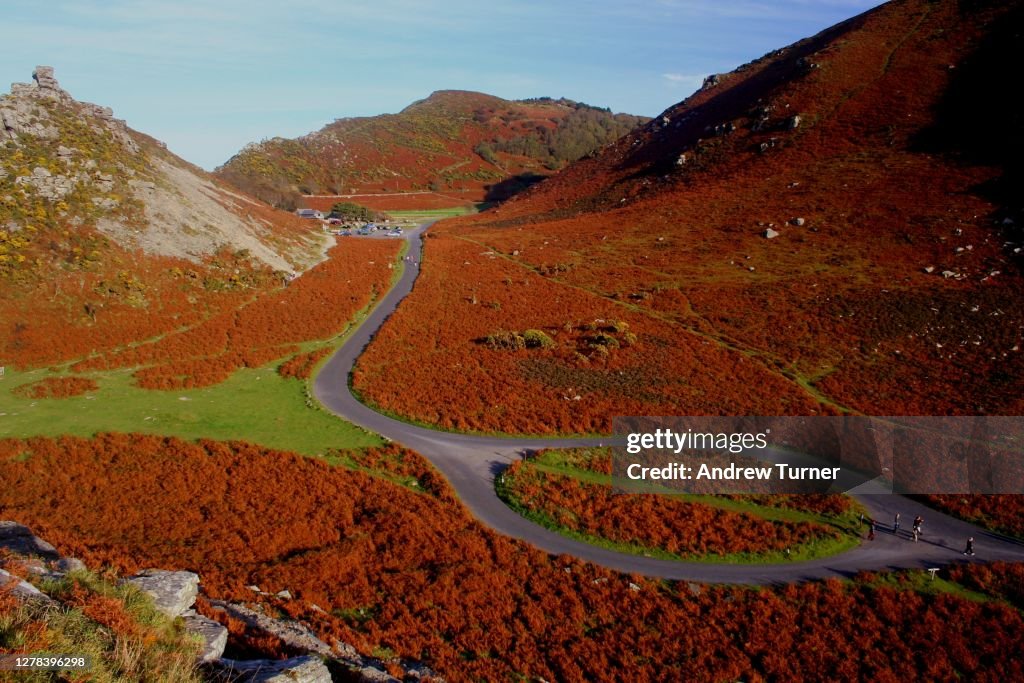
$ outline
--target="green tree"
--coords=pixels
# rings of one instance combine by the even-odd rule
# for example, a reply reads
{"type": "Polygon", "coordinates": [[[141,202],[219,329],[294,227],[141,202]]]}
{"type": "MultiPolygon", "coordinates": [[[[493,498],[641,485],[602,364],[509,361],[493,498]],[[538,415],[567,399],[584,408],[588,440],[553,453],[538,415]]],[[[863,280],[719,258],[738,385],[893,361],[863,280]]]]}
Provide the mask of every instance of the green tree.
{"type": "Polygon", "coordinates": [[[368,208],[352,202],[341,202],[332,206],[331,213],[332,216],[347,221],[359,221],[367,222],[375,220],[375,213],[368,208]]]}

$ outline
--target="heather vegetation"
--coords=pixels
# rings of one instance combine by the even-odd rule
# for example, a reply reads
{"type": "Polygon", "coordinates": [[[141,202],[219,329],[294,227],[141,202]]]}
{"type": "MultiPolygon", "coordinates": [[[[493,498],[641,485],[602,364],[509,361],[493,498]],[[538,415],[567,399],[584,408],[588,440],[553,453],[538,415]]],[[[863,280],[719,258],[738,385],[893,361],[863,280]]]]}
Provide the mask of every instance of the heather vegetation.
{"type": "Polygon", "coordinates": [[[610,453],[608,449],[578,449],[566,451],[543,451],[514,463],[495,480],[499,496],[516,511],[535,522],[569,536],[624,552],[675,559],[723,562],[780,562],[799,561],[841,552],[857,545],[858,517],[848,499],[838,496],[712,496],[641,494],[627,495],[613,491],[610,473],[610,453]],[[839,499],[827,509],[820,508],[821,499],[839,499]]]}
{"type": "Polygon", "coordinates": [[[1019,495],[933,494],[919,497],[931,506],[982,527],[1023,540],[1024,540],[1024,502],[1019,495]]]}
{"type": "Polygon", "coordinates": [[[489,188],[526,171],[548,174],[610,142],[647,119],[611,112],[568,100],[541,99],[515,102],[473,92],[443,91],[415,103],[399,113],[366,118],[341,119],[312,134],[296,140],[276,138],[249,145],[216,171],[222,178],[277,206],[294,209],[302,195],[334,195],[364,193],[398,193],[421,190],[460,195],[465,199],[481,201],[489,188]]]}
{"type": "MultiPolygon", "coordinates": [[[[313,369],[340,344],[382,292],[390,287],[401,242],[354,239],[337,248],[326,262],[289,284],[271,289],[231,288],[224,301],[237,303],[205,317],[188,317],[196,322],[150,339],[139,338],[107,352],[94,353],[70,365],[22,370],[8,367],[0,384],[0,436],[16,436],[73,434],[86,436],[105,430],[179,435],[186,438],[244,438],[310,455],[323,455],[333,448],[372,446],[381,441],[375,436],[320,411],[306,386],[313,369]]],[[[27,334],[32,328],[25,326],[12,350],[37,365],[83,354],[82,339],[27,334]]],[[[187,288],[197,280],[184,272],[179,277],[187,288]]],[[[138,327],[118,331],[130,340],[138,327]]],[[[36,327],[46,321],[34,318],[36,327]]]]}
{"type": "Polygon", "coordinates": [[[366,653],[387,653],[423,661],[451,681],[521,677],[573,681],[602,679],[769,680],[956,678],[1015,680],[1024,675],[1018,656],[1024,627],[1020,612],[1002,600],[1014,596],[1013,574],[999,568],[995,577],[968,568],[961,578],[931,582],[923,572],[907,572],[905,583],[879,582],[874,574],[849,582],[831,581],[757,590],[655,581],[621,575],[570,558],[549,556],[482,528],[456,503],[444,482],[422,480],[432,469],[414,454],[392,450],[375,455],[365,464],[415,476],[420,485],[398,486],[388,479],[242,443],[186,442],[155,437],[107,435],[94,440],[64,439],[0,440],[0,477],[15,484],[0,490],[0,516],[14,511],[62,551],[127,573],[144,566],[203,567],[203,589],[213,598],[262,602],[265,608],[305,620],[324,638],[338,637],[366,653]],[[253,595],[250,583],[273,592],[287,588],[293,599],[253,595]],[[140,533],[139,519],[160,527],[161,535],[140,533]],[[46,502],[52,496],[66,503],[55,509],[46,502]],[[816,656],[790,657],[797,649],[816,656]]]}
{"type": "Polygon", "coordinates": [[[320,238],[303,222],[218,185],[213,179],[173,155],[156,141],[132,130],[101,106],[78,102],[59,87],[49,67],[38,67],[34,85],[17,84],[0,101],[5,134],[0,149],[0,233],[0,300],[4,313],[0,327],[0,366],[25,368],[65,362],[156,338],[230,311],[254,293],[279,287],[287,273],[320,256],[320,238]]]}
{"type": "Polygon", "coordinates": [[[493,156],[495,152],[503,152],[510,155],[539,159],[547,170],[556,170],[597,150],[604,145],[621,137],[646,121],[643,117],[620,114],[614,116],[608,109],[601,109],[578,103],[569,103],[573,111],[558,122],[557,127],[537,126],[535,130],[510,139],[499,138],[492,143],[487,151],[493,156]]]}
{"type": "Polygon", "coordinates": [[[1024,301],[1020,268],[1020,203],[987,190],[1013,172],[1007,154],[978,154],[978,134],[947,135],[944,153],[934,153],[935,130],[988,130],[983,107],[950,107],[947,94],[993,74],[999,55],[1012,53],[1012,39],[999,27],[1019,10],[987,2],[970,11],[955,2],[895,2],[710,80],[706,87],[643,127],[492,210],[435,225],[426,246],[421,282],[362,357],[353,382],[367,400],[394,413],[451,428],[497,431],[581,433],[608,430],[607,415],[646,414],[1019,414],[1022,404],[1024,301]],[[637,344],[574,349],[589,361],[564,353],[560,326],[598,319],[627,321],[637,344]],[[558,343],[557,350],[488,348],[488,334],[540,328],[558,343]],[[439,406],[422,399],[440,385],[438,373],[459,363],[461,377],[439,406]],[[443,339],[427,353],[406,351],[402,339],[443,339]],[[400,376],[407,384],[401,396],[391,388],[400,376]]]}
{"type": "MultiPolygon", "coordinates": [[[[706,335],[686,333],[660,316],[651,316],[642,305],[592,295],[557,281],[574,270],[561,255],[543,256],[545,268],[533,268],[509,252],[502,253],[478,242],[452,236],[448,220],[431,228],[432,238],[425,241],[423,265],[415,290],[386,322],[357,363],[351,382],[363,399],[384,410],[415,420],[450,428],[488,432],[591,433],[610,430],[612,415],[733,414],[820,414],[827,411],[807,391],[751,357],[706,335]],[[541,330],[555,346],[526,348],[524,331],[541,330]],[[413,339],[435,340],[427,347],[407,342],[413,339]],[[458,374],[444,371],[458,366],[458,374]]],[[[557,250],[560,237],[551,236],[539,248],[557,250]]]]}
{"type": "MultiPolygon", "coordinates": [[[[0,366],[0,516],[28,524],[61,552],[105,569],[37,583],[57,602],[25,604],[0,589],[0,652],[85,651],[97,661],[89,680],[192,681],[196,644],[117,578],[147,567],[197,570],[209,599],[253,603],[266,614],[301,620],[326,642],[345,641],[367,656],[422,661],[448,681],[1024,680],[1024,564],[958,565],[753,588],[644,578],[540,550],[477,522],[446,479],[423,456],[328,414],[311,395],[312,378],[401,272],[402,240],[343,238],[315,267],[273,258],[305,241],[310,227],[227,189],[215,200],[267,228],[250,248],[234,244],[201,255],[147,253],[105,223],[148,234],[144,198],[170,182],[152,164],[173,160],[153,142],[116,124],[92,126],[42,99],[35,115],[58,133],[0,143],[0,366]],[[56,199],[39,196],[55,176],[84,172],[93,179],[56,199]]],[[[1019,257],[1021,206],[1008,187],[1010,154],[991,154],[991,105],[969,112],[947,100],[996,55],[1012,56],[1017,43],[1000,3],[899,0],[721,76],[652,122],[550,97],[514,103],[471,92],[441,91],[395,115],[341,120],[296,141],[277,138],[247,147],[218,170],[220,176],[278,206],[332,209],[345,220],[459,217],[429,229],[416,286],[370,342],[347,381],[366,404],[407,421],[465,431],[538,435],[608,433],[614,415],[1015,414],[1024,408],[1024,301],[1019,257]],[[476,215],[475,199],[514,198],[476,215]]],[[[789,576],[791,562],[827,557],[857,547],[865,511],[853,498],[836,495],[622,495],[611,492],[608,448],[537,451],[496,476],[494,494],[527,520],[599,548],[675,561],[768,564],[789,576]]],[[[1024,538],[1020,496],[924,496],[927,503],[998,532],[1024,538]]],[[[196,609],[229,627],[234,655],[291,656],[297,649],[200,600],[196,609]]],[[[960,555],[930,538],[896,560],[960,555]]],[[[490,482],[492,461],[476,460],[475,483],[490,482]]],[[[862,552],[887,561],[893,537],[862,552]]],[[[21,577],[28,569],[0,553],[0,566],[21,577]]],[[[527,527],[491,496],[492,509],[527,527]]],[[[458,438],[434,434],[438,450],[458,438]]],[[[190,245],[200,228],[181,228],[190,245]]]]}
{"type": "Polygon", "coordinates": [[[137,369],[135,375],[140,385],[147,388],[168,390],[207,386],[220,383],[239,367],[253,368],[298,351],[296,344],[329,338],[340,333],[390,285],[395,260],[402,245],[395,242],[356,240],[337,247],[331,258],[287,285],[255,296],[238,308],[204,320],[191,327],[104,354],[98,354],[72,365],[76,372],[87,372],[125,367],[137,369]]]}

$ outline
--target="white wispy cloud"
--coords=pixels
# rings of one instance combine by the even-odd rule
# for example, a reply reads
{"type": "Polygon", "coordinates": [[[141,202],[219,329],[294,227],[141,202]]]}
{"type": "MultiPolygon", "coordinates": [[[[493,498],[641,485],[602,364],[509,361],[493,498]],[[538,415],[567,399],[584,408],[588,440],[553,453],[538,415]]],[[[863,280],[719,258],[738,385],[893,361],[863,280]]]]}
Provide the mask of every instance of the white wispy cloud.
{"type": "Polygon", "coordinates": [[[700,75],[694,74],[672,73],[665,73],[661,76],[671,87],[678,88],[690,88],[695,89],[701,85],[707,74],[700,75]]]}

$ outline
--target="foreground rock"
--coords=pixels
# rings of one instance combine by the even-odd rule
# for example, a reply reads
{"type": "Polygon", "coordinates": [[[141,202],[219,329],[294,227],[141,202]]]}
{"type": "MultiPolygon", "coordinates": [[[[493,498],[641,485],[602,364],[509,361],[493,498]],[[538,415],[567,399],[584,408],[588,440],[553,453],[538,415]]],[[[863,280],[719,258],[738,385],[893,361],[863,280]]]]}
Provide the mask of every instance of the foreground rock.
{"type": "Polygon", "coordinates": [[[192,607],[198,594],[199,578],[195,573],[184,571],[170,571],[154,569],[147,569],[126,581],[151,596],[157,609],[172,618],[180,616],[192,607]]]}
{"type": "Polygon", "coordinates": [[[283,660],[260,660],[240,661],[221,659],[217,666],[217,676],[223,680],[251,683],[331,683],[332,679],[329,670],[320,658],[309,655],[283,660]]]}
{"type": "Polygon", "coordinates": [[[197,659],[199,662],[208,663],[218,660],[222,657],[227,644],[228,636],[228,629],[219,623],[196,613],[192,610],[188,610],[183,616],[186,630],[203,638],[203,648],[197,659]]]}
{"type": "MultiPolygon", "coordinates": [[[[326,661],[343,680],[362,681],[373,683],[401,683],[399,679],[387,673],[384,661],[362,655],[351,645],[336,640],[330,645],[319,639],[314,631],[300,621],[276,619],[262,612],[262,605],[247,606],[211,600],[213,608],[245,623],[252,628],[279,639],[292,650],[307,654],[283,661],[265,660],[242,661],[223,658],[229,635],[228,629],[216,621],[199,614],[192,608],[199,591],[200,577],[193,572],[147,569],[123,581],[134,586],[151,597],[157,610],[173,619],[182,618],[185,630],[203,639],[203,648],[197,659],[216,680],[267,683],[326,683],[332,680],[326,661]]],[[[0,521],[0,547],[18,558],[23,569],[41,578],[59,578],[71,571],[85,569],[85,565],[75,558],[61,556],[52,545],[34,535],[28,527],[12,521],[0,521]]],[[[50,597],[28,582],[0,568],[0,588],[21,600],[53,601],[50,597]]],[[[417,662],[394,659],[387,664],[402,667],[404,680],[428,679],[444,683],[429,667],[417,662]]]]}
{"type": "Polygon", "coordinates": [[[0,548],[21,556],[33,556],[55,561],[61,559],[59,554],[51,544],[34,535],[28,527],[13,521],[0,521],[0,548]]]}
{"type": "Polygon", "coordinates": [[[31,584],[17,577],[0,568],[0,591],[7,592],[9,591],[12,596],[20,600],[37,600],[50,602],[51,598],[37,589],[31,584]]]}
{"type": "MultiPolygon", "coordinates": [[[[374,658],[361,656],[352,645],[335,640],[331,646],[319,639],[311,629],[297,621],[275,619],[247,606],[213,600],[209,603],[216,609],[244,622],[249,626],[276,637],[289,647],[332,660],[345,669],[349,680],[358,680],[370,683],[399,683],[399,680],[386,672],[384,662],[374,658]]],[[[391,662],[405,670],[405,680],[426,678],[437,681],[443,680],[427,666],[416,662],[399,660],[391,662]]]]}
{"type": "Polygon", "coordinates": [[[275,619],[245,606],[211,599],[210,604],[217,610],[226,612],[230,616],[240,620],[248,625],[278,638],[289,647],[325,657],[333,657],[339,654],[340,647],[333,648],[318,638],[313,631],[301,623],[296,621],[275,619]]]}

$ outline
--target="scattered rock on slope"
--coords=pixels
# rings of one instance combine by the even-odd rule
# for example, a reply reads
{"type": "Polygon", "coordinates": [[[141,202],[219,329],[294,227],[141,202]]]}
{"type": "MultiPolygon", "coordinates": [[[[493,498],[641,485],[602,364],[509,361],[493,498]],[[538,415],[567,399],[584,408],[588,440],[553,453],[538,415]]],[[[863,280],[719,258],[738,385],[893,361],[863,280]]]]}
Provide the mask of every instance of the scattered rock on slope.
{"type": "Polygon", "coordinates": [[[309,655],[282,660],[260,660],[238,661],[225,659],[219,661],[220,673],[226,680],[249,683],[331,683],[332,679],[329,671],[324,663],[317,657],[309,655]]]}
{"type": "Polygon", "coordinates": [[[36,556],[48,560],[58,560],[60,557],[54,546],[33,534],[29,528],[14,521],[0,521],[0,549],[9,551],[14,554],[26,556],[36,556]]]}
{"type": "Polygon", "coordinates": [[[155,569],[148,569],[126,580],[152,597],[158,610],[173,618],[181,615],[193,605],[198,594],[199,578],[195,573],[186,571],[170,571],[155,569]]]}
{"type": "Polygon", "coordinates": [[[192,610],[188,610],[183,616],[186,630],[203,638],[203,648],[197,660],[206,663],[216,661],[222,657],[227,644],[228,636],[228,629],[219,623],[196,613],[192,610]]]}

